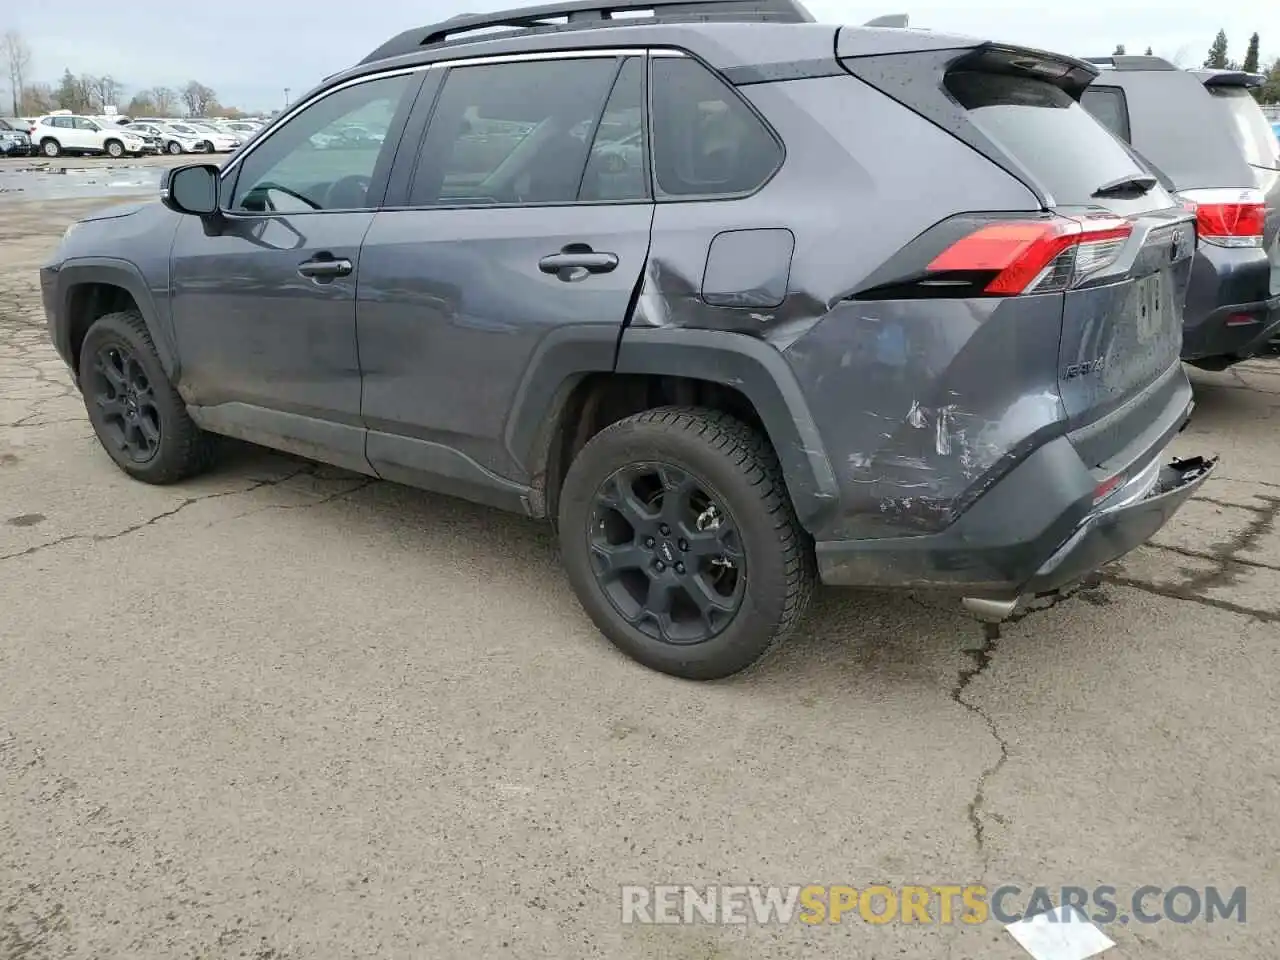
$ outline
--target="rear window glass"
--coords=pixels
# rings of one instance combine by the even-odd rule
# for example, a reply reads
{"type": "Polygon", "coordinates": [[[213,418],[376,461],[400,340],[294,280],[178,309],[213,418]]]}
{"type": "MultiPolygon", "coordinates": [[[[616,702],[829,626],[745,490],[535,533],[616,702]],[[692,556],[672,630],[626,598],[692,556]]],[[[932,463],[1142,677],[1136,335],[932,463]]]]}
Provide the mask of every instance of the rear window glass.
{"type": "MultiPolygon", "coordinates": [[[[1093,194],[1099,187],[1132,175],[1149,175],[1123,145],[1070,95],[1047,81],[985,72],[957,71],[947,75],[947,90],[968,111],[973,123],[1039,181],[1058,203],[1072,205],[1099,205],[1093,194]]],[[[1154,202],[1163,207],[1169,202],[1159,186],[1140,201],[1140,207],[1149,210],[1154,202]]],[[[1111,199],[1105,205],[1130,207],[1134,202],[1111,199]]]]}
{"type": "Polygon", "coordinates": [[[1260,106],[1246,89],[1239,87],[1209,87],[1209,91],[1215,100],[1230,116],[1233,136],[1248,162],[1256,166],[1280,170],[1280,145],[1260,106]]]}
{"type": "Polygon", "coordinates": [[[1131,136],[1127,105],[1123,90],[1117,87],[1095,85],[1087,89],[1081,99],[1081,103],[1093,116],[1113,133],[1126,141],[1131,141],[1131,136]]]}

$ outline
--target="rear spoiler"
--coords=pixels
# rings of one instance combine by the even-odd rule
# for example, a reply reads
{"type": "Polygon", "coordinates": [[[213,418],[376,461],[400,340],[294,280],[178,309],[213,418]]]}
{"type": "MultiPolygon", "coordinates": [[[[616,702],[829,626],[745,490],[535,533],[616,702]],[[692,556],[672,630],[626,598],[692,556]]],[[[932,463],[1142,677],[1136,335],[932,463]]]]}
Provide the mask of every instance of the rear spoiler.
{"type": "Polygon", "coordinates": [[[908,29],[909,25],[909,14],[893,14],[878,17],[871,20],[863,25],[867,27],[908,29]]]}
{"type": "Polygon", "coordinates": [[[1265,77],[1256,73],[1250,73],[1238,70],[1215,70],[1211,71],[1195,71],[1206,87],[1231,87],[1252,88],[1264,86],[1265,77]]]}
{"type": "Polygon", "coordinates": [[[1054,84],[1078,99],[1080,95],[1101,73],[1097,65],[1070,56],[1034,49],[985,42],[952,64],[952,69],[974,69],[986,72],[1034,77],[1054,84]]]}

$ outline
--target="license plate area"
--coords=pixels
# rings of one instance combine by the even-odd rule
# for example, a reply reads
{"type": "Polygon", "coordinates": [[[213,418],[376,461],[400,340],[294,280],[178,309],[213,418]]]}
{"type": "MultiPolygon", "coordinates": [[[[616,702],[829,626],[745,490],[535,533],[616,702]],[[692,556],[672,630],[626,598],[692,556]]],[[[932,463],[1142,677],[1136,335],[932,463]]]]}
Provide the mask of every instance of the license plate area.
{"type": "Polygon", "coordinates": [[[1136,281],[1134,290],[1135,330],[1138,342],[1144,344],[1150,344],[1164,332],[1168,323],[1169,284],[1167,275],[1164,270],[1136,281]]]}

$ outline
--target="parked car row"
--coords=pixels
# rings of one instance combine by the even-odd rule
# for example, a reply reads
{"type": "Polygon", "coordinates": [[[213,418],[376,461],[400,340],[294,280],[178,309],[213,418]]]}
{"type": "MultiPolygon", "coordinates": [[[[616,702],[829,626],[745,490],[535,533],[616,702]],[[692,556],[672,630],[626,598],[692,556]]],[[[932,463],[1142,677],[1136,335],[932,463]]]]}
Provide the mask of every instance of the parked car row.
{"type": "Polygon", "coordinates": [[[27,120],[16,118],[0,119],[0,155],[42,155],[51,159],[66,154],[104,154],[114,158],[164,152],[172,154],[233,152],[262,127],[261,121],[197,119],[94,117],[65,113],[57,113],[27,120]]]}

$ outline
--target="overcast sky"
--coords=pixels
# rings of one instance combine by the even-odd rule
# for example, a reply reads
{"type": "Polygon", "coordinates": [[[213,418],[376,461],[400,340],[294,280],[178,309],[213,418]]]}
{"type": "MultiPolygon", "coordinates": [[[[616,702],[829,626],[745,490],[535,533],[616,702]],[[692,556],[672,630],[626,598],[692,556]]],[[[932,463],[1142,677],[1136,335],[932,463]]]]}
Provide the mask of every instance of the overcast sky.
{"type": "MultiPolygon", "coordinates": [[[[29,79],[54,82],[68,66],[74,73],[113,74],[129,92],[158,85],[179,86],[194,78],[216,89],[222,103],[259,111],[280,106],[287,86],[295,97],[327,75],[353,63],[390,36],[403,29],[454,15],[519,5],[520,0],[374,0],[354,4],[329,0],[150,0],[11,0],[0,15],[0,30],[19,29],[34,53],[29,79]]],[[[1149,44],[1157,53],[1188,65],[1201,63],[1218,29],[1227,29],[1232,57],[1242,57],[1251,32],[1261,31],[1264,56],[1280,54],[1280,6],[1273,0],[1079,0],[1036,7],[1035,0],[1007,3],[926,0],[880,4],[839,0],[809,0],[808,7],[823,22],[860,23],[883,13],[910,13],[913,25],[1027,44],[1086,56],[1110,54],[1117,42],[1140,54],[1149,44]]]]}

